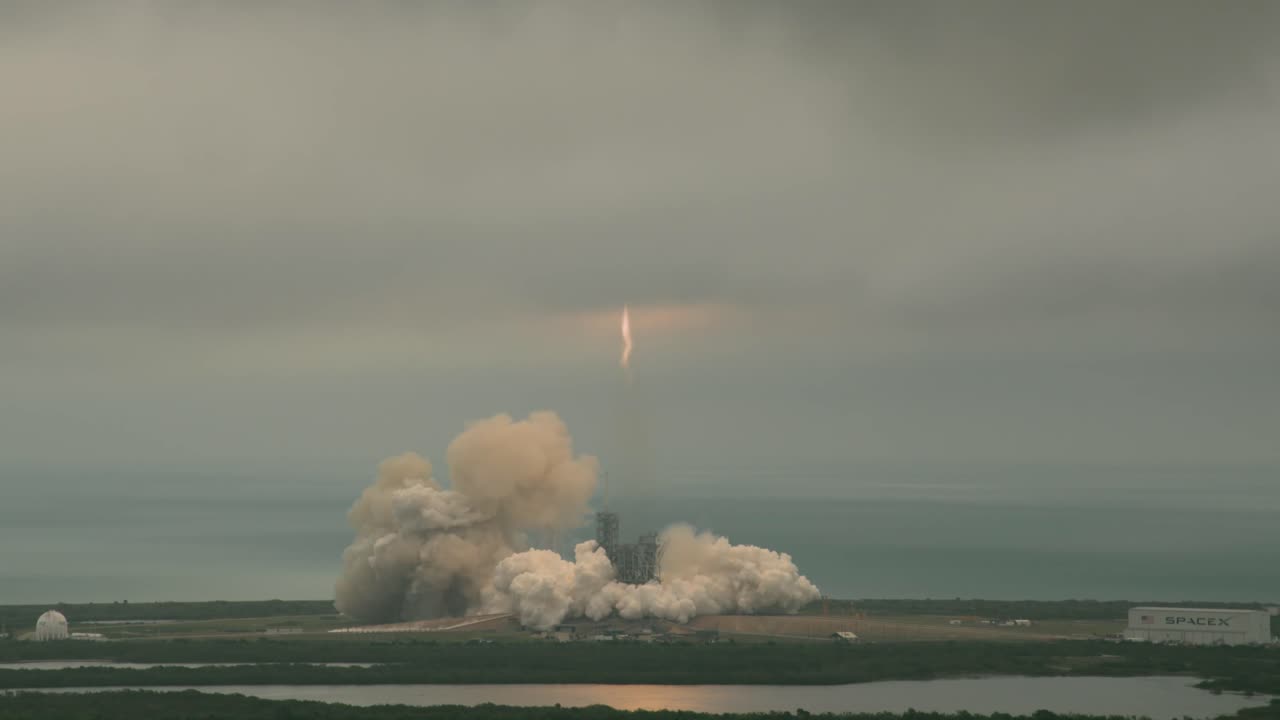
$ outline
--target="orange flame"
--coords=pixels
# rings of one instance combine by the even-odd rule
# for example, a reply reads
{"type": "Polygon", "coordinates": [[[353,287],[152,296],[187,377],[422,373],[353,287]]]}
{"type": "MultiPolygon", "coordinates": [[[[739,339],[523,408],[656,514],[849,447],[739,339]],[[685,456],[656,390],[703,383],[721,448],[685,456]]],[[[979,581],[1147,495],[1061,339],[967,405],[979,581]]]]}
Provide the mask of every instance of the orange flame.
{"type": "Polygon", "coordinates": [[[630,327],[629,311],[628,307],[624,305],[621,321],[622,353],[620,362],[623,369],[629,369],[629,363],[633,345],[630,327]]]}

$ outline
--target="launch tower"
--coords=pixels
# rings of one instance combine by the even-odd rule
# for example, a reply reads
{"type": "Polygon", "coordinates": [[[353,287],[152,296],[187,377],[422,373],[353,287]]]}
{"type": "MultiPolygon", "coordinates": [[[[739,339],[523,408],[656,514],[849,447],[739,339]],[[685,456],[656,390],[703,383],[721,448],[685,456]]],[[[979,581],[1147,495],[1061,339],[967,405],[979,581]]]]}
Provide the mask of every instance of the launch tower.
{"type": "Polygon", "coordinates": [[[615,569],[618,581],[630,584],[643,584],[657,579],[661,549],[658,543],[656,533],[642,534],[636,543],[618,543],[620,518],[617,513],[602,511],[596,514],[596,539],[599,546],[604,549],[615,569]]]}

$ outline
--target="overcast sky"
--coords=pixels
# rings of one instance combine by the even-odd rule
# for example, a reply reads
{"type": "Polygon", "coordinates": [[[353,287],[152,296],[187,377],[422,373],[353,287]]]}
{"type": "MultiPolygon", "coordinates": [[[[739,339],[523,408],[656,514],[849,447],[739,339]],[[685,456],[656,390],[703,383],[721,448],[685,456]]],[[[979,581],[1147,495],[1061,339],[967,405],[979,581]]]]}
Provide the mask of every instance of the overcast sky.
{"type": "Polygon", "coordinates": [[[708,466],[841,460],[1180,463],[1280,463],[1280,4],[1268,2],[894,2],[552,3],[4,3],[0,24],[0,459],[36,465],[373,462],[411,448],[435,458],[465,421],[501,411],[560,410],[583,449],[607,456],[616,435],[639,422],[659,458],[708,466]],[[633,306],[636,380],[629,400],[617,368],[617,312],[633,306]]]}

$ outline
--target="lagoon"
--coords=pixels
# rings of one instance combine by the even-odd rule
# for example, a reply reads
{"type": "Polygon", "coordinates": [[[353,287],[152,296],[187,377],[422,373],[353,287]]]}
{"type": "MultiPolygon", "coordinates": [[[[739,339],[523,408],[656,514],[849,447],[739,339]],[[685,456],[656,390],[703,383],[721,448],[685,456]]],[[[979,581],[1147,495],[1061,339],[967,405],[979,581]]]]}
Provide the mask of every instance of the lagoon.
{"type": "Polygon", "coordinates": [[[682,710],[713,713],[791,711],[802,708],[810,712],[901,712],[912,708],[920,711],[1030,714],[1043,708],[1057,713],[1140,716],[1161,720],[1167,718],[1214,718],[1266,703],[1269,698],[1228,693],[1218,695],[1196,688],[1194,677],[993,677],[916,681],[891,681],[825,686],[651,685],[562,684],[498,685],[261,685],[137,688],[64,688],[41,690],[45,692],[90,692],[120,689],[185,690],[239,694],[274,700],[307,700],[363,706],[386,704],[474,706],[487,703],[525,707],[606,705],[625,710],[682,710]]]}

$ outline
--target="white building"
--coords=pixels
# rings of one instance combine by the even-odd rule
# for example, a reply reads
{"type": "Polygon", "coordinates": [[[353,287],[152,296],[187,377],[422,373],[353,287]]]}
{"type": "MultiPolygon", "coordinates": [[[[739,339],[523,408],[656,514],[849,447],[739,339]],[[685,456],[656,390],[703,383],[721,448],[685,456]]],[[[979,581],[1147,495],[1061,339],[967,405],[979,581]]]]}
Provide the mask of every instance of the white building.
{"type": "Polygon", "coordinates": [[[68,621],[60,612],[51,609],[47,611],[38,618],[35,631],[32,639],[37,641],[64,640],[70,637],[68,621]]]}
{"type": "Polygon", "coordinates": [[[1270,616],[1263,610],[1136,607],[1130,609],[1125,639],[1136,641],[1209,645],[1263,644],[1271,641],[1270,616]]]}

